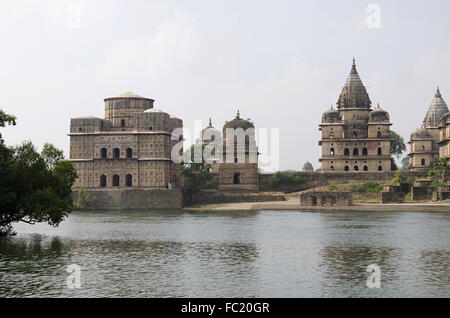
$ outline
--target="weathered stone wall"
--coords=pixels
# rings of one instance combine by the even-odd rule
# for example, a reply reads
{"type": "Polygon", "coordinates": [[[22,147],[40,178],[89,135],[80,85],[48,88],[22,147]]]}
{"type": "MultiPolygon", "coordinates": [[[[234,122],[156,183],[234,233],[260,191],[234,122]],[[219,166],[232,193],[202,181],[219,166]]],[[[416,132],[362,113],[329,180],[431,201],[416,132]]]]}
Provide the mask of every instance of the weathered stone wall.
{"type": "MultiPolygon", "coordinates": [[[[358,181],[365,181],[369,180],[380,181],[391,180],[394,176],[395,172],[305,172],[291,172],[297,176],[301,176],[305,178],[305,182],[297,185],[283,185],[278,187],[274,187],[267,184],[267,179],[273,175],[271,174],[259,174],[259,187],[260,191],[272,191],[293,192],[305,190],[316,187],[328,185],[331,183],[336,183],[358,181]]],[[[420,172],[406,172],[406,175],[414,179],[427,177],[427,172],[418,171],[420,172]]]]}
{"type": "Polygon", "coordinates": [[[393,203],[404,203],[404,193],[400,192],[382,192],[381,197],[382,195],[382,204],[393,203]]]}
{"type": "Polygon", "coordinates": [[[222,203],[245,202],[259,202],[282,201],[287,200],[283,194],[266,193],[262,192],[257,193],[253,192],[233,191],[207,190],[203,190],[195,193],[189,196],[185,196],[185,201],[186,205],[194,205],[209,204],[222,203]]]}
{"type": "MultiPolygon", "coordinates": [[[[183,201],[183,189],[85,189],[88,193],[95,197],[95,200],[92,209],[97,210],[131,210],[135,209],[156,210],[167,210],[180,209],[184,206],[183,201]]],[[[72,195],[75,203],[78,199],[78,191],[73,191],[72,195]]]]}
{"type": "Polygon", "coordinates": [[[305,192],[300,195],[300,205],[303,206],[350,206],[353,204],[353,200],[352,193],[348,192],[305,192]]]}
{"type": "Polygon", "coordinates": [[[423,200],[430,199],[433,189],[432,187],[420,187],[415,186],[411,187],[411,198],[413,201],[416,200],[423,200]]]}

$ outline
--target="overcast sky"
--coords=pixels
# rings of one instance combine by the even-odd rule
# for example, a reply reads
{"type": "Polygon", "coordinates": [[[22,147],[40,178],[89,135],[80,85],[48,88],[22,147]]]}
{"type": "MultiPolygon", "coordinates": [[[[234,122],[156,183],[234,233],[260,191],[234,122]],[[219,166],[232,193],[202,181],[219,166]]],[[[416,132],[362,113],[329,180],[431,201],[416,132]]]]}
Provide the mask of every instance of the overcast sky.
{"type": "Polygon", "coordinates": [[[29,139],[39,147],[48,141],[63,149],[68,157],[70,118],[78,116],[104,116],[103,99],[129,91],[156,100],[155,107],[183,119],[185,127],[192,128],[194,120],[207,120],[212,116],[213,126],[221,128],[225,120],[231,120],[239,107],[242,117],[252,119],[257,128],[280,128],[280,169],[300,169],[308,159],[318,169],[320,153],[318,126],[323,112],[336,102],[350,70],[352,57],[356,58],[357,68],[374,105],[378,103],[391,114],[392,128],[408,140],[411,132],[420,127],[438,84],[447,103],[450,97],[450,1],[293,1],[235,0],[126,1],[110,0],[74,1],[2,0],[0,6],[1,69],[0,74],[0,108],[18,117],[18,126],[1,130],[9,145],[29,139]],[[380,9],[380,28],[368,28],[367,20],[375,27],[373,11],[367,12],[369,4],[376,4],[380,9]]]}

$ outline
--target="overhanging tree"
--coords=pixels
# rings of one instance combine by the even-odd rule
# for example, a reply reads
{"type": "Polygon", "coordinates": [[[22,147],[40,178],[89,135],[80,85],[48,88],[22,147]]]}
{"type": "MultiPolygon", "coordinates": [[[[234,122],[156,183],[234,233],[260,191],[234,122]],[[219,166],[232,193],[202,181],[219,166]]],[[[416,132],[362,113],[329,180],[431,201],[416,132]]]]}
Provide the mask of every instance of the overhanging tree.
{"type": "MultiPolygon", "coordinates": [[[[64,160],[63,152],[50,144],[45,145],[41,153],[37,152],[36,148],[28,141],[19,146],[13,147],[7,147],[0,135],[0,235],[12,234],[12,223],[21,222],[32,224],[40,222],[45,222],[56,227],[71,211],[73,207],[72,192],[71,188],[77,176],[73,165],[68,161],[64,160]]],[[[8,124],[14,125],[16,118],[0,110],[0,128],[8,124]]]]}

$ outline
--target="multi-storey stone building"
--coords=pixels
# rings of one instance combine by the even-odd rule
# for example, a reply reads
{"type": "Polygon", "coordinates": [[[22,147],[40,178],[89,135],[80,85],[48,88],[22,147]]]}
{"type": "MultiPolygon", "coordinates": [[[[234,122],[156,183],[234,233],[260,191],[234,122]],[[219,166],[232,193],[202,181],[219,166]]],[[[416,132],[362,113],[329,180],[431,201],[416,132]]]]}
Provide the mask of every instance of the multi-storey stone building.
{"type": "Polygon", "coordinates": [[[225,123],[222,132],[222,143],[223,141],[222,152],[223,160],[217,164],[217,168],[219,175],[219,189],[248,190],[256,191],[259,189],[258,184],[258,154],[255,137],[255,127],[251,121],[240,118],[240,114],[238,110],[236,117],[231,121],[225,123]]]}
{"type": "Polygon", "coordinates": [[[439,143],[439,158],[444,159],[449,163],[450,163],[450,112],[448,112],[442,116],[440,122],[440,127],[439,125],[440,130],[439,143]]]}
{"type": "Polygon", "coordinates": [[[73,188],[139,188],[160,189],[182,187],[182,181],[177,174],[178,167],[171,159],[171,149],[178,141],[171,138],[174,129],[183,126],[182,120],[154,108],[154,100],[136,95],[129,92],[118,96],[105,99],[105,118],[87,117],[72,118],[70,129],[70,160],[76,169],[78,176],[73,188]]]}
{"type": "Polygon", "coordinates": [[[212,122],[210,117],[208,126],[201,130],[199,138],[196,140],[196,144],[203,147],[204,154],[206,154],[205,163],[209,171],[213,173],[218,173],[218,167],[217,163],[220,161],[222,154],[222,136],[221,131],[213,127],[212,122]]]}
{"type": "Polygon", "coordinates": [[[409,169],[413,171],[418,171],[427,169],[434,160],[438,159],[439,155],[440,127],[439,127],[442,116],[449,111],[447,106],[441,95],[440,91],[438,87],[433,100],[427,112],[422,127],[412,133],[409,141],[410,147],[410,154],[409,152],[410,160],[409,169]]]}
{"type": "Polygon", "coordinates": [[[322,155],[319,160],[322,164],[322,170],[326,172],[365,171],[391,171],[390,140],[390,121],[388,113],[379,107],[372,109],[372,103],[356,69],[355,61],[353,60],[351,71],[339,97],[337,104],[337,109],[331,108],[323,114],[319,130],[322,132],[322,137],[318,144],[322,146],[322,155]]]}

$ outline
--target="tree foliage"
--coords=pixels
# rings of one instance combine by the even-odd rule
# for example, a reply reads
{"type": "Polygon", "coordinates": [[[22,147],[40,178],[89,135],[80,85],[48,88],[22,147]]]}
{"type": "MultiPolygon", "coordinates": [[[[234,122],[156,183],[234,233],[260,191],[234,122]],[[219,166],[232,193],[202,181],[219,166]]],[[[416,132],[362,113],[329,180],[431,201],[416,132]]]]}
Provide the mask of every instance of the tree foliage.
{"type": "Polygon", "coordinates": [[[198,159],[203,153],[205,146],[196,145],[192,145],[190,149],[186,151],[183,156],[186,162],[182,164],[179,171],[179,175],[184,177],[184,188],[187,193],[191,194],[198,191],[203,188],[207,188],[212,187],[218,182],[218,178],[212,175],[208,170],[203,156],[201,156],[201,162],[196,162],[194,161],[196,151],[197,153],[198,159]],[[201,154],[199,153],[201,150],[201,154]]]}
{"type": "Polygon", "coordinates": [[[436,187],[447,186],[450,176],[450,164],[444,159],[439,159],[441,160],[434,161],[431,166],[428,170],[428,174],[431,180],[434,187],[436,187]]]}
{"type": "Polygon", "coordinates": [[[405,157],[401,160],[402,166],[402,170],[406,170],[405,171],[409,169],[409,166],[410,158],[411,157],[407,156],[405,157]]]}
{"type": "MultiPolygon", "coordinates": [[[[55,227],[66,217],[73,207],[72,192],[71,188],[77,176],[74,167],[69,161],[65,161],[62,155],[62,151],[49,144],[45,145],[43,151],[39,153],[29,140],[16,147],[7,147],[0,138],[0,234],[7,234],[11,232],[13,222],[24,222],[32,224],[39,222],[46,222],[55,227]]],[[[0,111],[0,127],[6,123],[15,125],[15,117],[0,111]]]]}
{"type": "Polygon", "coordinates": [[[265,179],[263,179],[266,184],[272,187],[279,187],[285,185],[300,185],[304,184],[307,180],[305,177],[296,175],[291,173],[281,172],[276,172],[269,177],[265,179]]]}
{"type": "Polygon", "coordinates": [[[406,146],[403,137],[398,134],[394,131],[390,130],[390,141],[391,139],[390,148],[390,153],[398,158],[400,157],[402,153],[406,151],[406,146]]]}
{"type": "Polygon", "coordinates": [[[401,170],[397,170],[394,175],[393,179],[391,180],[391,184],[394,185],[400,186],[400,188],[403,193],[407,193],[410,192],[411,187],[413,183],[413,181],[406,175],[405,171],[401,170]]]}

